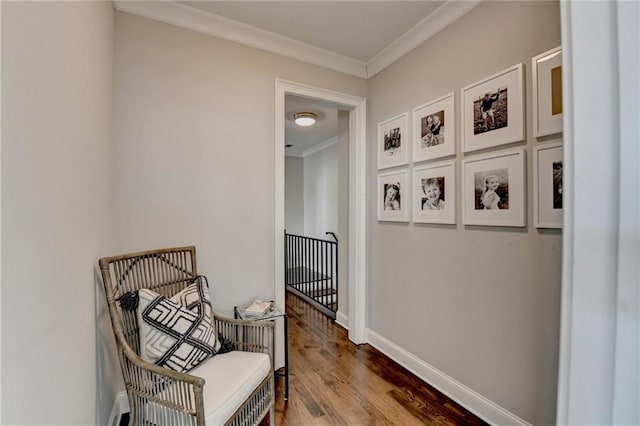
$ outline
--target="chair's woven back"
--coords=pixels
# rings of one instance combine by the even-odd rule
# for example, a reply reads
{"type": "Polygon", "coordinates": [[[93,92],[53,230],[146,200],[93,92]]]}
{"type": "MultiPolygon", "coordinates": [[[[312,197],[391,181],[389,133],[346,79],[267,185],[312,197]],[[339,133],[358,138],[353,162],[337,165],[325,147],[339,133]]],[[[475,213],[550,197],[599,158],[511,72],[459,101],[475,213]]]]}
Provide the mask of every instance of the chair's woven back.
{"type": "Polygon", "coordinates": [[[99,259],[99,263],[101,271],[111,318],[118,346],[125,342],[136,354],[140,355],[139,340],[139,329],[135,311],[122,311],[116,300],[125,293],[143,288],[150,289],[166,297],[172,296],[186,287],[190,279],[197,275],[195,246],[172,248],[133,253],[99,259]]]}

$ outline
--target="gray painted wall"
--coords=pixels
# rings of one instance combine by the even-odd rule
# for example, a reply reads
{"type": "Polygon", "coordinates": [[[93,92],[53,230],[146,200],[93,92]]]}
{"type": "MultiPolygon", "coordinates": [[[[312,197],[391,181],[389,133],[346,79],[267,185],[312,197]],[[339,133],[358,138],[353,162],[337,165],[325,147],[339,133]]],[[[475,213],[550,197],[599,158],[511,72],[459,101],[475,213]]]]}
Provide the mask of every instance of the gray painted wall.
{"type": "Polygon", "coordinates": [[[304,232],[304,161],[303,157],[286,156],[285,159],[285,228],[288,233],[302,235],[304,232]]]}
{"type": "Polygon", "coordinates": [[[104,299],[94,272],[99,257],[113,253],[113,190],[112,121],[114,11],[111,2],[2,2],[2,372],[2,424],[59,425],[107,424],[117,389],[121,386],[113,341],[101,337],[111,331],[104,305],[95,301],[104,299]]]}
{"type": "MultiPolygon", "coordinates": [[[[533,424],[553,424],[555,420],[561,266],[561,231],[539,230],[533,227],[532,147],[538,143],[532,136],[531,89],[531,57],[560,45],[559,3],[555,2],[485,2],[369,81],[369,166],[369,287],[368,322],[371,329],[463,384],[533,424]],[[457,226],[397,224],[376,221],[376,141],[377,123],[451,92],[455,91],[459,153],[460,141],[460,89],[519,62],[526,64],[526,142],[527,154],[527,228],[462,226],[460,207],[457,213],[457,226]]],[[[457,205],[461,205],[460,160],[469,156],[458,153],[456,157],[457,205]]]]}
{"type": "Polygon", "coordinates": [[[361,96],[366,96],[366,81],[202,34],[116,11],[115,66],[115,155],[118,172],[116,180],[116,208],[119,247],[124,251],[188,244],[197,245],[199,271],[208,276],[212,287],[214,308],[222,313],[231,313],[233,306],[259,297],[270,298],[274,296],[274,98],[275,78],[281,78],[361,96]]]}

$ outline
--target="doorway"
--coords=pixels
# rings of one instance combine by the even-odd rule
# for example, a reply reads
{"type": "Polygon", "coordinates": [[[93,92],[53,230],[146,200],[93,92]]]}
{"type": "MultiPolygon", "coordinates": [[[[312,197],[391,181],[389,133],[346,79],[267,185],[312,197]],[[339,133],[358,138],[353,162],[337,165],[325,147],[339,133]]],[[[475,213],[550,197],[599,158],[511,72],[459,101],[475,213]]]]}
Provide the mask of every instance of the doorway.
{"type": "Polygon", "coordinates": [[[349,113],[349,195],[348,242],[349,252],[347,269],[348,301],[346,324],[349,340],[357,344],[366,343],[366,243],[365,239],[366,227],[366,98],[341,93],[293,82],[277,79],[275,83],[275,100],[274,177],[275,181],[274,208],[274,231],[275,249],[274,253],[275,289],[275,300],[280,306],[284,306],[285,299],[284,242],[285,220],[285,96],[290,95],[332,104],[349,113]]]}

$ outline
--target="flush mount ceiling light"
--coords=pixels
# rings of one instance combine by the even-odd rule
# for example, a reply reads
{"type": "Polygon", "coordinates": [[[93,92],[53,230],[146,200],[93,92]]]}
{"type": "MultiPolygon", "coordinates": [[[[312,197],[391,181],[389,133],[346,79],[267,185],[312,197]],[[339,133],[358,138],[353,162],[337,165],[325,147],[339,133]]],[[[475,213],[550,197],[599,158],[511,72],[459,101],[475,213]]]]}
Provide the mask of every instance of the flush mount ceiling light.
{"type": "Polygon", "coordinates": [[[294,114],[294,121],[297,125],[302,126],[304,127],[313,125],[316,121],[317,117],[317,115],[311,112],[299,112],[294,114]]]}

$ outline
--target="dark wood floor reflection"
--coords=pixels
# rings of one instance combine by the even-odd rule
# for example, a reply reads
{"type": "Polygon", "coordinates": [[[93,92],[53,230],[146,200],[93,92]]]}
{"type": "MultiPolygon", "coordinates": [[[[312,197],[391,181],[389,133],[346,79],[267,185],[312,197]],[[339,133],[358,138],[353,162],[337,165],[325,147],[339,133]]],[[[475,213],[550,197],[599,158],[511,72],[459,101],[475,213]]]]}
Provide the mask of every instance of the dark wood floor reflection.
{"type": "Polygon", "coordinates": [[[283,400],[283,379],[276,379],[276,425],[375,425],[379,424],[410,425],[484,425],[484,422],[445,396],[369,345],[354,345],[348,340],[346,331],[321,313],[292,294],[287,293],[286,307],[289,318],[289,345],[290,393],[288,402],[283,400]]]}

